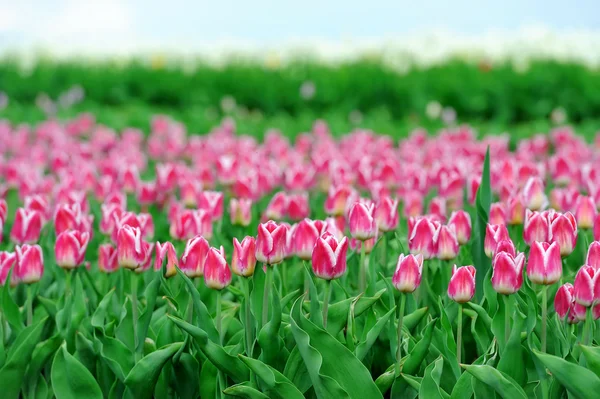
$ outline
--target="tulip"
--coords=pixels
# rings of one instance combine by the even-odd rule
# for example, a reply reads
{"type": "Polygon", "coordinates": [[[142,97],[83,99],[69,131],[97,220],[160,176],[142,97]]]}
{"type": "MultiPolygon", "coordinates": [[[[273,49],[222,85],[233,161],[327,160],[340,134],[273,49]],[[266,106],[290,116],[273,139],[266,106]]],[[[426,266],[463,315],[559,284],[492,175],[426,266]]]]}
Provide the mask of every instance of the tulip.
{"type": "Polygon", "coordinates": [[[258,226],[258,233],[256,243],[256,258],[259,262],[271,265],[279,263],[283,260],[285,253],[285,248],[287,236],[287,227],[283,225],[279,225],[273,221],[268,221],[267,223],[263,223],[258,226]]]}
{"type": "Polygon", "coordinates": [[[60,205],[56,211],[54,218],[55,235],[57,236],[64,231],[71,230],[87,231],[92,237],[92,230],[93,215],[87,215],[83,213],[79,204],[75,203],[71,205],[60,205]]]}
{"type": "Polygon", "coordinates": [[[287,216],[293,221],[298,221],[303,219],[309,217],[310,213],[309,198],[307,193],[297,193],[289,196],[288,201],[287,216]]]}
{"type": "Polygon", "coordinates": [[[594,227],[594,223],[596,216],[597,212],[595,203],[593,198],[586,196],[580,196],[577,201],[575,207],[575,215],[577,223],[577,226],[583,229],[590,229],[594,227]]]}
{"type": "Polygon", "coordinates": [[[256,242],[254,237],[246,236],[241,243],[234,236],[233,241],[233,253],[231,265],[232,272],[243,277],[253,276],[257,260],[256,259],[256,242]]]}
{"type": "Polygon", "coordinates": [[[119,229],[117,237],[117,243],[118,263],[120,267],[122,267],[134,270],[144,264],[149,256],[149,247],[150,245],[142,240],[140,229],[125,225],[119,229]]]}
{"type": "Polygon", "coordinates": [[[154,225],[152,215],[147,213],[138,213],[137,217],[140,227],[142,233],[142,237],[147,240],[151,240],[154,235],[154,225]]]}
{"type": "Polygon", "coordinates": [[[558,244],[560,248],[560,253],[563,257],[571,254],[575,247],[577,240],[577,225],[573,213],[567,212],[564,214],[556,214],[556,216],[550,225],[549,232],[549,242],[558,244]]]}
{"type": "Polygon", "coordinates": [[[204,265],[210,246],[207,240],[201,236],[197,236],[188,240],[183,254],[179,262],[180,268],[189,278],[201,277],[203,275],[204,265]]]}
{"type": "Polygon", "coordinates": [[[491,204],[490,208],[489,217],[489,223],[495,225],[506,224],[507,220],[506,209],[505,204],[497,202],[491,204]]]}
{"type": "Polygon", "coordinates": [[[595,241],[590,244],[588,250],[585,265],[593,266],[596,270],[600,269],[600,243],[599,241],[595,241]]]}
{"type": "Polygon", "coordinates": [[[157,271],[161,270],[166,257],[167,262],[165,276],[168,278],[174,276],[177,272],[176,267],[178,267],[178,260],[176,252],[174,245],[170,242],[166,242],[163,244],[157,241],[155,246],[156,250],[155,264],[154,269],[157,271]]]}
{"type": "Polygon", "coordinates": [[[287,212],[288,208],[288,195],[284,192],[277,192],[272,198],[268,205],[265,211],[265,218],[273,220],[282,220],[285,216],[287,212]]]}
{"type": "Polygon", "coordinates": [[[573,286],[574,286],[573,296],[575,301],[582,306],[589,307],[600,299],[600,284],[597,284],[599,273],[591,266],[582,266],[576,274],[573,286]]]}
{"type": "Polygon", "coordinates": [[[564,319],[567,315],[572,316],[568,313],[572,312],[572,308],[574,303],[574,287],[571,283],[566,283],[559,287],[556,293],[554,300],[554,307],[556,312],[560,319],[564,319]]]}
{"type": "Polygon", "coordinates": [[[50,215],[49,216],[50,208],[48,202],[43,196],[39,195],[32,195],[26,197],[24,203],[24,208],[28,210],[33,210],[39,212],[42,218],[42,225],[49,219],[50,215]]]}
{"type": "Polygon", "coordinates": [[[109,244],[103,244],[99,246],[98,261],[98,266],[100,270],[106,273],[110,273],[114,272],[118,270],[118,258],[117,249],[113,245],[109,244]]]}
{"type": "Polygon", "coordinates": [[[239,225],[245,227],[249,225],[252,219],[252,199],[240,199],[232,198],[230,201],[230,205],[229,210],[231,222],[232,225],[239,225]]]}
{"type": "Polygon", "coordinates": [[[89,239],[89,234],[86,232],[80,232],[76,230],[70,230],[60,234],[57,238],[55,246],[55,252],[56,264],[60,267],[66,269],[74,269],[83,263],[89,239]]]}
{"type": "Polygon", "coordinates": [[[451,278],[448,287],[448,295],[450,299],[460,304],[470,301],[474,295],[475,291],[475,279],[476,269],[472,266],[462,266],[458,268],[454,265],[451,278]]]}
{"type": "Polygon", "coordinates": [[[500,294],[507,295],[517,292],[521,287],[523,283],[523,276],[522,272],[525,264],[525,257],[522,252],[515,256],[507,252],[497,252],[493,262],[493,270],[491,282],[494,290],[500,294]]]}
{"type": "Polygon", "coordinates": [[[292,258],[295,254],[295,251],[293,239],[298,224],[291,225],[286,222],[282,222],[281,225],[285,226],[287,230],[286,233],[286,239],[284,249],[284,259],[292,258]]]}
{"type": "MultiPolygon", "coordinates": [[[[436,223],[426,218],[421,218],[414,222],[414,227],[412,227],[408,243],[411,254],[421,254],[424,259],[430,259],[435,255],[436,251],[435,252],[434,238],[437,228],[436,223]]],[[[409,224],[411,224],[413,219],[409,219],[409,224]]]]}
{"type": "Polygon", "coordinates": [[[594,221],[593,232],[593,236],[595,241],[600,241],[600,213],[598,214],[597,214],[595,219],[594,221]]]}
{"type": "Polygon", "coordinates": [[[470,239],[471,233],[472,228],[470,215],[466,212],[462,210],[453,211],[447,225],[454,227],[459,244],[463,245],[467,243],[470,239]]]}
{"type": "Polygon", "coordinates": [[[327,214],[333,216],[340,216],[344,215],[348,201],[352,198],[356,196],[354,189],[350,186],[345,185],[341,185],[336,187],[332,186],[329,188],[328,195],[325,201],[324,207],[327,214]]]}
{"type": "Polygon", "coordinates": [[[507,223],[510,225],[519,225],[523,224],[524,219],[525,215],[525,206],[521,196],[514,196],[509,198],[507,204],[507,223]]]}
{"type": "Polygon", "coordinates": [[[484,247],[485,253],[487,257],[491,258],[495,255],[495,251],[497,247],[499,242],[505,240],[510,240],[509,234],[507,229],[505,225],[495,225],[487,224],[486,231],[486,235],[484,241],[484,247]]]}
{"type": "Polygon", "coordinates": [[[441,197],[433,197],[429,205],[429,213],[438,217],[440,221],[445,222],[447,213],[446,206],[446,199],[441,197]]]}
{"type": "Polygon", "coordinates": [[[541,178],[537,177],[530,177],[527,181],[524,187],[522,192],[524,201],[526,208],[536,211],[546,208],[548,204],[548,200],[545,193],[545,189],[544,184],[541,178]]]}
{"type": "Polygon", "coordinates": [[[210,248],[207,255],[204,267],[204,281],[206,286],[212,289],[221,290],[230,284],[232,279],[232,275],[226,260],[222,246],[220,250],[214,248],[210,248]]]}
{"type": "Polygon", "coordinates": [[[40,213],[36,211],[19,208],[17,210],[13,225],[10,233],[10,237],[13,242],[20,245],[25,244],[35,244],[39,239],[42,226],[42,218],[40,213]]]}
{"type": "Polygon", "coordinates": [[[147,206],[152,204],[156,202],[158,197],[157,186],[155,182],[153,181],[146,182],[140,181],[137,188],[137,199],[139,204],[143,206],[147,206]]]}
{"type": "Polygon", "coordinates": [[[40,281],[42,277],[44,269],[43,255],[42,248],[38,245],[33,245],[33,246],[25,244],[21,246],[17,245],[15,248],[16,256],[16,268],[15,273],[16,277],[15,281],[30,284],[40,281]]]}
{"type": "Polygon", "coordinates": [[[364,247],[365,255],[367,255],[371,253],[375,246],[378,237],[374,237],[365,241],[361,241],[353,238],[349,240],[349,245],[352,250],[356,252],[362,252],[363,247],[364,247]]]}
{"type": "Polygon", "coordinates": [[[8,213],[8,209],[6,201],[4,199],[0,198],[0,225],[6,222],[7,215],[8,213]]]}
{"type": "Polygon", "coordinates": [[[548,241],[549,229],[549,222],[546,213],[533,212],[527,208],[525,219],[523,232],[523,236],[524,240],[528,245],[532,245],[533,242],[544,242],[548,241]]]}
{"type": "Polygon", "coordinates": [[[420,286],[423,269],[423,264],[424,260],[423,256],[419,254],[415,255],[410,254],[408,255],[400,254],[394,274],[392,279],[392,283],[397,290],[403,293],[412,293],[420,286]]]}
{"type": "Polygon", "coordinates": [[[107,235],[112,235],[115,231],[118,219],[119,221],[123,215],[123,211],[120,206],[113,204],[108,205],[103,203],[101,206],[101,212],[102,216],[101,218],[99,227],[102,234],[107,235]]]}
{"type": "Polygon", "coordinates": [[[197,234],[195,222],[194,217],[194,211],[190,210],[184,210],[177,213],[174,218],[171,222],[170,229],[170,235],[172,239],[178,240],[182,240],[189,239],[193,237],[197,234]]]}
{"type": "MultiPolygon", "coordinates": [[[[4,251],[0,251],[0,285],[4,285],[8,276],[9,272],[13,267],[16,263],[16,253],[4,251]]],[[[16,279],[15,272],[13,269],[13,278],[11,279],[16,279]]]]}
{"type": "Polygon", "coordinates": [[[562,265],[559,246],[556,242],[551,244],[539,242],[534,242],[531,247],[527,269],[527,276],[534,284],[549,285],[556,283],[562,275],[562,265]]]}
{"type": "Polygon", "coordinates": [[[453,226],[441,225],[437,229],[433,240],[437,249],[437,258],[443,260],[447,260],[454,259],[458,254],[459,249],[459,245],[455,231],[453,226]]]}
{"type": "Polygon", "coordinates": [[[410,191],[404,195],[403,202],[403,213],[405,217],[415,217],[423,213],[423,194],[417,191],[410,191]]]}
{"type": "Polygon", "coordinates": [[[345,237],[338,241],[331,233],[323,233],[316,241],[312,255],[312,265],[313,271],[316,276],[326,280],[331,280],[341,277],[346,271],[347,265],[346,260],[348,245],[348,239],[345,237]]]}
{"type": "Polygon", "coordinates": [[[329,217],[324,220],[325,228],[324,226],[325,231],[330,233],[334,235],[338,241],[341,240],[344,235],[343,231],[343,227],[339,226],[338,220],[342,222],[342,226],[345,221],[346,220],[342,217],[338,217],[336,221],[336,219],[332,217],[329,217]]]}
{"type": "Polygon", "coordinates": [[[203,191],[199,196],[199,209],[205,209],[212,219],[212,221],[217,221],[222,219],[223,215],[224,208],[223,201],[223,192],[203,191]]]}
{"type": "Polygon", "coordinates": [[[394,200],[389,197],[383,197],[379,202],[376,207],[374,212],[374,216],[378,229],[383,232],[386,232],[394,230],[397,228],[399,222],[398,205],[398,200],[394,200]]]}
{"type": "Polygon", "coordinates": [[[360,241],[364,241],[374,237],[377,233],[377,228],[375,220],[373,216],[374,206],[365,204],[357,201],[352,207],[349,213],[349,226],[352,237],[360,241]]]}
{"type": "Polygon", "coordinates": [[[198,198],[200,195],[202,188],[202,184],[195,180],[186,180],[179,183],[179,196],[181,201],[186,207],[193,208],[198,206],[198,198]]]}
{"type": "Polygon", "coordinates": [[[514,245],[512,241],[510,240],[501,240],[497,245],[495,251],[494,250],[494,255],[495,257],[498,253],[505,252],[509,254],[514,257],[516,256],[516,250],[514,245]]]}

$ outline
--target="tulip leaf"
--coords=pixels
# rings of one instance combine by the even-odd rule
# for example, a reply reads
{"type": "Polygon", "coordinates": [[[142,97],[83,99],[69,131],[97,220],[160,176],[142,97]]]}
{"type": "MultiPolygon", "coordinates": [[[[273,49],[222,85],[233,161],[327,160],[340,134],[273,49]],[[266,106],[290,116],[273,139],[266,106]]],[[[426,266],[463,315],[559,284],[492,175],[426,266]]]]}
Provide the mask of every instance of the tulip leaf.
{"type": "Polygon", "coordinates": [[[92,399],[96,398],[101,399],[103,398],[102,392],[92,374],[77,359],[67,352],[64,344],[56,354],[52,364],[51,377],[52,387],[57,399],[76,399],[85,397],[92,399]]]}
{"type": "Polygon", "coordinates": [[[308,283],[310,302],[310,320],[314,323],[321,328],[323,328],[323,321],[322,316],[321,305],[319,301],[318,294],[313,278],[310,272],[308,266],[305,269],[305,278],[308,283]]]}
{"type": "Polygon", "coordinates": [[[440,386],[440,382],[443,370],[444,359],[440,356],[436,361],[432,363],[427,367],[419,389],[419,398],[427,399],[434,398],[448,398],[449,396],[440,386]]]}
{"type": "Polygon", "coordinates": [[[523,348],[521,344],[521,333],[524,323],[524,319],[519,312],[515,312],[514,323],[507,343],[504,349],[501,353],[501,357],[497,369],[509,376],[522,386],[527,382],[525,363],[523,357],[523,348]]]}
{"type": "Polygon", "coordinates": [[[272,316],[260,331],[257,338],[262,350],[262,361],[268,364],[273,364],[277,356],[279,355],[281,346],[282,346],[280,338],[278,334],[281,324],[281,310],[279,298],[279,294],[275,285],[273,285],[270,306],[272,316]]]}
{"type": "Polygon", "coordinates": [[[208,334],[203,330],[188,323],[174,316],[168,315],[168,318],[183,331],[191,335],[204,354],[219,370],[228,375],[237,383],[247,381],[248,377],[248,371],[241,360],[236,356],[231,355],[221,346],[213,342],[208,338],[208,334]]]}
{"type": "Polygon", "coordinates": [[[100,302],[98,306],[94,312],[91,318],[91,325],[95,328],[104,330],[105,319],[107,314],[108,308],[110,306],[111,302],[115,290],[114,288],[109,291],[106,294],[100,302]]]}
{"type": "Polygon", "coordinates": [[[200,372],[200,398],[217,398],[217,378],[218,370],[211,361],[207,359],[203,363],[200,372]]]}
{"type": "Polygon", "coordinates": [[[125,380],[125,384],[130,393],[137,399],[152,398],[157,381],[163,368],[181,347],[184,343],[178,342],[169,345],[149,354],[136,363],[127,376],[125,380]]]}
{"type": "Polygon", "coordinates": [[[173,363],[173,371],[177,378],[175,378],[175,388],[180,398],[194,398],[198,397],[199,388],[200,384],[199,385],[200,366],[197,360],[189,353],[183,353],[179,359],[179,361],[173,363]]]}
{"type": "Polygon", "coordinates": [[[533,349],[533,354],[537,357],[550,372],[567,390],[571,394],[578,398],[587,399],[597,398],[598,392],[600,392],[600,378],[593,372],[585,368],[558,357],[551,355],[545,354],[533,349]]]}
{"type": "MultiPolygon", "coordinates": [[[[348,313],[351,304],[355,298],[348,298],[330,305],[328,311],[328,321],[327,330],[330,334],[335,335],[341,331],[347,323],[348,313]]],[[[355,305],[354,313],[355,317],[358,317],[376,303],[381,297],[386,290],[384,289],[378,292],[372,297],[368,297],[360,296],[355,305]]]]}
{"type": "Polygon", "coordinates": [[[75,337],[76,347],[75,357],[82,364],[94,375],[96,371],[96,354],[93,347],[93,343],[88,339],[80,332],[77,332],[75,337]]]}
{"type": "Polygon", "coordinates": [[[322,398],[335,397],[364,398],[381,398],[382,396],[365,366],[343,345],[328,333],[318,327],[304,316],[300,310],[300,300],[296,300],[291,312],[290,319],[293,334],[297,345],[306,365],[318,397],[322,398]]]}
{"type": "Polygon", "coordinates": [[[144,295],[146,299],[146,307],[143,313],[139,318],[137,327],[138,343],[138,347],[134,350],[141,352],[146,338],[147,336],[155,306],[159,288],[161,283],[161,277],[159,273],[156,272],[152,280],[145,289],[144,295]]]}
{"type": "Polygon", "coordinates": [[[297,346],[296,345],[291,352],[287,360],[283,374],[288,379],[304,394],[312,385],[308,371],[297,346]]]}
{"type": "Polygon", "coordinates": [[[246,366],[262,381],[266,387],[262,391],[268,394],[268,397],[273,398],[288,399],[301,399],[305,397],[295,385],[277,370],[258,360],[240,355],[239,356],[246,366]]]}
{"type": "Polygon", "coordinates": [[[363,359],[371,348],[379,336],[379,335],[387,323],[389,319],[396,309],[395,307],[394,307],[379,319],[375,324],[368,332],[365,340],[360,343],[357,347],[355,351],[356,356],[359,360],[363,360],[363,359]]]}
{"type": "Polygon", "coordinates": [[[29,364],[36,346],[39,341],[47,320],[46,318],[36,324],[26,327],[18,334],[7,355],[6,362],[0,370],[0,378],[2,390],[2,397],[7,399],[14,398],[18,398],[27,368],[29,364]]]}
{"type": "MultiPolygon", "coordinates": [[[[14,301],[10,293],[10,284],[6,283],[2,288],[2,315],[6,320],[13,330],[18,334],[23,330],[23,321],[20,313],[19,308],[14,301]]],[[[10,270],[6,281],[9,282],[12,274],[12,270],[10,270]]]]}
{"type": "Polygon", "coordinates": [[[104,335],[98,332],[96,339],[99,347],[99,354],[111,370],[120,381],[124,382],[126,377],[134,365],[133,355],[130,349],[121,341],[104,335]]]}
{"type": "Polygon", "coordinates": [[[241,384],[237,384],[239,385],[234,385],[222,391],[226,394],[234,397],[238,397],[248,399],[267,399],[272,398],[250,386],[241,384]]]}
{"type": "Polygon", "coordinates": [[[475,220],[473,231],[472,247],[473,263],[477,269],[476,278],[476,296],[479,302],[484,292],[483,293],[484,280],[491,266],[490,261],[485,254],[484,245],[484,241],[492,197],[491,193],[490,174],[490,150],[488,146],[485,156],[480,184],[476,194],[475,207],[476,211],[475,220]]]}
{"type": "Polygon", "coordinates": [[[525,392],[512,378],[491,366],[487,365],[463,365],[466,371],[480,381],[496,391],[503,399],[515,399],[519,398],[526,399],[527,397],[525,392]]]}
{"type": "MultiPolygon", "coordinates": [[[[254,316],[255,321],[256,325],[256,331],[259,331],[262,326],[262,311],[263,305],[264,287],[266,283],[266,274],[263,267],[257,266],[255,269],[254,275],[252,277],[252,291],[250,295],[251,299],[251,309],[254,316]]],[[[264,268],[272,268],[272,266],[265,265],[264,268]]],[[[272,274],[273,272],[271,269],[270,271],[272,274]]]]}
{"type": "Polygon", "coordinates": [[[581,345],[580,347],[586,361],[586,367],[593,372],[600,378],[600,347],[596,347],[588,346],[581,345]]]}
{"type": "MultiPolygon", "coordinates": [[[[37,384],[39,381],[38,377],[44,367],[54,355],[56,351],[60,348],[60,346],[63,341],[61,336],[57,334],[43,342],[38,343],[33,351],[27,370],[25,377],[25,383],[29,388],[29,392],[31,397],[32,390],[36,389],[37,384]]],[[[43,383],[46,383],[45,379],[43,383]]]]}
{"type": "Polygon", "coordinates": [[[395,378],[395,366],[393,363],[388,369],[375,380],[375,383],[380,391],[382,395],[385,395],[387,391],[391,388],[395,378]]]}

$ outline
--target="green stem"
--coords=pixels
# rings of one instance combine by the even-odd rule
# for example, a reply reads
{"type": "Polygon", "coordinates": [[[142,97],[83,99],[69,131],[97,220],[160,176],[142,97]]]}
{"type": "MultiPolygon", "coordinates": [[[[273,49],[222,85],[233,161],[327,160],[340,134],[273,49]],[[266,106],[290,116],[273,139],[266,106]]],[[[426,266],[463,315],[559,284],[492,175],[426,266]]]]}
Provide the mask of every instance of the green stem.
{"type": "Polygon", "coordinates": [[[588,345],[588,347],[591,343],[592,330],[593,322],[592,307],[588,307],[587,309],[586,307],[586,316],[584,326],[584,345],[588,345]]]}
{"type": "Polygon", "coordinates": [[[503,297],[505,308],[505,341],[507,344],[509,339],[510,333],[510,324],[511,320],[510,303],[509,296],[507,295],[503,295],[503,297]]]}
{"type": "MultiPolygon", "coordinates": [[[[307,297],[308,296],[309,290],[310,281],[309,280],[309,274],[305,273],[304,276],[304,293],[307,297]]],[[[303,264],[304,268],[308,270],[308,261],[304,260],[303,259],[303,264]]]]}
{"type": "Polygon", "coordinates": [[[193,322],[193,300],[191,295],[190,294],[188,301],[186,313],[187,319],[187,320],[191,325],[193,322]]]}
{"type": "Polygon", "coordinates": [[[133,269],[130,273],[130,278],[132,305],[132,316],[134,340],[135,356],[135,362],[137,363],[141,358],[141,354],[140,350],[143,346],[140,344],[139,339],[137,332],[138,316],[138,309],[137,286],[137,275],[133,269]]]}
{"type": "Polygon", "coordinates": [[[366,288],[366,266],[365,262],[366,246],[364,241],[362,241],[361,244],[361,253],[360,262],[359,269],[360,267],[359,284],[359,291],[360,293],[364,293],[366,288]]]}
{"type": "Polygon", "coordinates": [[[397,339],[396,362],[396,372],[395,374],[397,378],[400,374],[401,350],[402,334],[403,320],[404,316],[406,299],[406,294],[402,293],[400,295],[400,305],[397,332],[397,339]]]}
{"type": "Polygon", "coordinates": [[[245,313],[245,325],[246,347],[246,355],[251,358],[252,356],[252,343],[253,345],[252,331],[253,327],[252,327],[250,303],[250,282],[248,278],[243,278],[242,283],[244,287],[245,313]]]}
{"type": "Polygon", "coordinates": [[[387,270],[388,265],[387,258],[387,233],[385,232],[382,233],[382,237],[383,243],[382,241],[383,251],[383,271],[386,272],[387,270]]]}
{"type": "Polygon", "coordinates": [[[280,270],[281,272],[282,292],[282,297],[283,295],[284,297],[287,292],[287,263],[288,262],[284,261],[281,266],[280,270]]]}
{"type": "Polygon", "coordinates": [[[461,363],[462,351],[462,323],[463,311],[463,307],[462,303],[459,303],[458,317],[457,324],[457,360],[459,364],[461,363]]]}
{"type": "Polygon", "coordinates": [[[323,306],[323,326],[326,330],[327,325],[328,311],[330,296],[331,280],[326,280],[324,295],[323,306]]]}
{"type": "Polygon", "coordinates": [[[547,325],[547,292],[548,286],[544,285],[542,292],[542,318],[541,341],[541,351],[546,354],[546,347],[547,325]]]}
{"type": "Polygon", "coordinates": [[[26,302],[27,310],[27,326],[31,326],[33,321],[33,288],[31,284],[28,284],[26,289],[27,293],[27,298],[26,302]]]}
{"type": "Polygon", "coordinates": [[[271,274],[271,267],[267,265],[266,265],[265,280],[263,298],[262,321],[262,325],[260,326],[264,326],[267,323],[268,319],[268,307],[269,289],[271,274]]]}
{"type": "Polygon", "coordinates": [[[71,270],[67,269],[65,269],[66,276],[65,281],[65,291],[66,295],[70,295],[71,293],[71,282],[72,274],[71,270]]]}
{"type": "MultiPolygon", "coordinates": [[[[216,327],[219,339],[219,343],[222,347],[223,343],[222,325],[221,306],[221,291],[217,289],[216,308],[216,327]]],[[[221,370],[218,370],[218,374],[219,388],[220,395],[223,399],[224,395],[223,392],[226,388],[225,376],[221,370]]]]}

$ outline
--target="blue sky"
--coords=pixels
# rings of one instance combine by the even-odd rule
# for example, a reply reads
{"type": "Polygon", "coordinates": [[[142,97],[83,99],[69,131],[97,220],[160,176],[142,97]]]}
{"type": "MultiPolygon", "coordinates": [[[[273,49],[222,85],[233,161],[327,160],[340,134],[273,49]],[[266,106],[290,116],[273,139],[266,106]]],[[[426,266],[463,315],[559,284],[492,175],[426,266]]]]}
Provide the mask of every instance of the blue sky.
{"type": "Polygon", "coordinates": [[[582,30],[600,30],[600,0],[561,1],[525,0],[485,1],[459,0],[452,1],[436,0],[425,1],[381,0],[358,1],[352,0],[314,0],[292,1],[254,0],[189,1],[175,0],[0,0],[0,50],[13,49],[21,50],[35,46],[59,50],[64,47],[110,50],[114,48],[133,48],[147,46],[169,48],[193,48],[196,43],[208,44],[226,41],[272,45],[291,40],[320,39],[335,41],[358,39],[382,39],[435,31],[446,31],[468,36],[476,36],[490,31],[509,32],[525,26],[543,26],[555,31],[582,30]]]}

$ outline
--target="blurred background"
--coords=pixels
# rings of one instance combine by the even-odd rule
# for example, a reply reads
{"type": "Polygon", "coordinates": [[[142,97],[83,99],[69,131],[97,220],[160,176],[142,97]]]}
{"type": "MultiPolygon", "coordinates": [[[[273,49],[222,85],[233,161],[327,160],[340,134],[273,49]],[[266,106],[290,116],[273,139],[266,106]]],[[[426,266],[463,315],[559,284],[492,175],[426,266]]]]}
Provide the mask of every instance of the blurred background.
{"type": "Polygon", "coordinates": [[[593,0],[568,2],[507,0],[503,2],[433,0],[420,2],[377,0],[367,2],[334,0],[326,1],[279,2],[270,0],[242,1],[72,0],[0,0],[0,118],[33,123],[49,117],[67,118],[85,111],[94,113],[100,121],[118,129],[126,126],[147,127],[151,115],[162,112],[186,123],[191,131],[204,133],[226,116],[235,118],[240,128],[259,135],[271,126],[292,135],[308,129],[317,117],[327,120],[338,135],[360,126],[399,137],[418,125],[432,128],[468,122],[490,133],[510,132],[519,136],[535,134],[557,124],[571,123],[585,136],[596,132],[600,113],[600,4],[593,0]]]}

